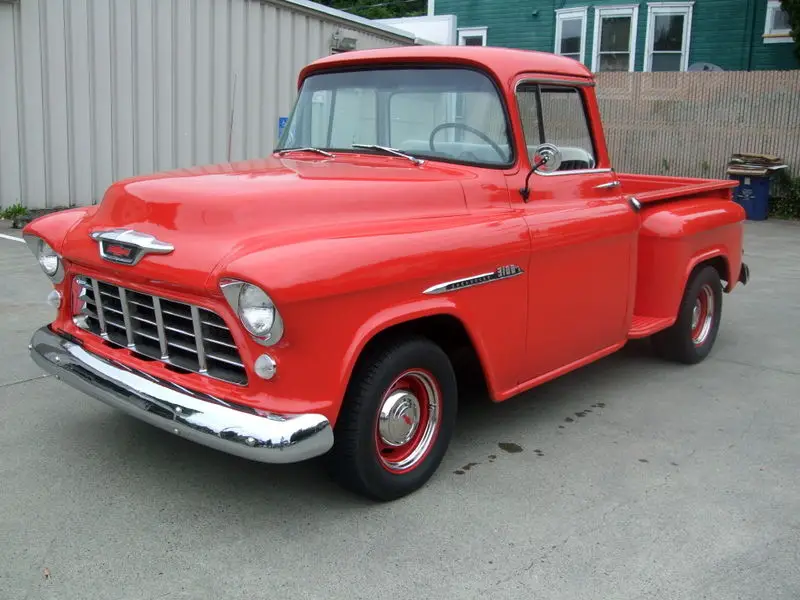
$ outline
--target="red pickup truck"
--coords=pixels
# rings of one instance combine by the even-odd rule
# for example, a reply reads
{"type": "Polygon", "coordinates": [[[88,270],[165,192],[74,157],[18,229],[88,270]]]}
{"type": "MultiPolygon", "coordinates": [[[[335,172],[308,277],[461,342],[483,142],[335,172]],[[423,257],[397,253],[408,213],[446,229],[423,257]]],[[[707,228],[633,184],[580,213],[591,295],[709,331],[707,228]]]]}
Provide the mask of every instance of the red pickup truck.
{"type": "Polygon", "coordinates": [[[618,350],[630,339],[649,337],[664,358],[694,364],[708,356],[718,334],[723,295],[750,277],[743,259],[743,209],[731,199],[733,182],[615,173],[607,151],[591,73],[576,61],[548,54],[497,48],[416,47],[354,52],[321,59],[301,70],[297,103],[271,157],[132,178],[112,184],[99,205],[57,212],[31,222],[22,233],[53,286],[54,321],[34,333],[29,349],[35,362],[70,386],[169,432],[232,454],[262,462],[288,463],[323,455],[335,478],[349,489],[379,500],[395,499],[419,489],[437,469],[452,437],[463,376],[479,373],[493,402],[501,401],[618,350]]]}

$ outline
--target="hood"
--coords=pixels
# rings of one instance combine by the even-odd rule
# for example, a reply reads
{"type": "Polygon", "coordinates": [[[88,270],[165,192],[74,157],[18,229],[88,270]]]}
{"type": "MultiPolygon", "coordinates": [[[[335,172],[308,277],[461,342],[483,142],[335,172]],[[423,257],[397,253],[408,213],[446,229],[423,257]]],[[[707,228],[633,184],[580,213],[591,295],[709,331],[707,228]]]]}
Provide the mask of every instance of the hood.
{"type": "Polygon", "coordinates": [[[280,246],[315,237],[329,237],[359,228],[379,227],[386,222],[409,222],[439,217],[451,217],[467,213],[461,180],[473,177],[469,171],[458,167],[427,163],[420,167],[396,157],[339,155],[334,159],[267,159],[186,169],[132,178],[111,185],[97,209],[89,212],[69,233],[65,242],[65,257],[74,263],[134,281],[162,283],[169,270],[178,270],[182,288],[200,292],[213,269],[228,256],[245,254],[249,245],[280,246]],[[119,265],[102,259],[91,233],[120,228],[147,234],[175,248],[170,254],[148,254],[135,266],[119,265]]]}

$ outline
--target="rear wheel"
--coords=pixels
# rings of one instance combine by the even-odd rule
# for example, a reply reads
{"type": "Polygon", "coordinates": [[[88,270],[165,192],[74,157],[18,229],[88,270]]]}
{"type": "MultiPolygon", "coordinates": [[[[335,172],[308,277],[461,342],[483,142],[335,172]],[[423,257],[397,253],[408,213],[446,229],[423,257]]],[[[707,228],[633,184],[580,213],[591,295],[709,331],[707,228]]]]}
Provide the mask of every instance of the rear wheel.
{"type": "Polygon", "coordinates": [[[377,500],[393,500],[414,492],[425,484],[437,469],[449,444],[455,424],[457,398],[456,379],[450,360],[443,350],[428,339],[417,337],[393,342],[366,356],[354,373],[336,425],[336,442],[329,456],[329,462],[333,475],[344,487],[377,500]]]}
{"type": "Polygon", "coordinates": [[[654,335],[652,339],[653,345],[658,354],[666,359],[687,364],[699,363],[709,354],[715,342],[720,325],[722,305],[722,286],[719,274],[714,267],[707,266],[697,269],[687,284],[680,306],[677,320],[671,327],[654,335]]]}

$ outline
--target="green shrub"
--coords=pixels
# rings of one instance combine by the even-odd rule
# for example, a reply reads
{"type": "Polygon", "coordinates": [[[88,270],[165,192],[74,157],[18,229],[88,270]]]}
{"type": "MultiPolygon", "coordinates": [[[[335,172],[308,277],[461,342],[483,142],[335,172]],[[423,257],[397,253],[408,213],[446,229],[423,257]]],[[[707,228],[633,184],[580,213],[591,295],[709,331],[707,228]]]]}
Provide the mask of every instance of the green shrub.
{"type": "Polygon", "coordinates": [[[792,177],[784,170],[779,172],[775,180],[773,188],[773,193],[770,199],[770,216],[789,219],[800,219],[800,177],[792,177]]]}
{"type": "Polygon", "coordinates": [[[27,210],[21,203],[17,203],[8,207],[0,213],[0,218],[11,220],[24,216],[27,212],[27,210]]]}

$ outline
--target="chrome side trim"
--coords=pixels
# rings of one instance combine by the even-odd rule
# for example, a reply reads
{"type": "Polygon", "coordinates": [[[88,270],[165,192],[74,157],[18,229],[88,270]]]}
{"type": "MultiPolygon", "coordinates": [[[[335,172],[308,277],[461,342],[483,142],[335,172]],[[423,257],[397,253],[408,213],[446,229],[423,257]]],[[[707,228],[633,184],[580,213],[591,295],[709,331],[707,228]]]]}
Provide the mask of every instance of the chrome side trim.
{"type": "Polygon", "coordinates": [[[88,352],[78,344],[60,336],[46,326],[34,332],[29,346],[31,356],[35,363],[69,385],[111,406],[150,424],[200,444],[247,459],[268,463],[293,463],[326,453],[332,447],[334,439],[332,428],[327,418],[318,414],[281,414],[255,411],[247,408],[234,406],[222,399],[194,391],[88,352]]]}
{"type": "Polygon", "coordinates": [[[593,169],[582,169],[572,170],[556,171],[547,173],[541,172],[535,172],[535,174],[541,176],[546,177],[559,176],[583,174],[591,174],[608,173],[612,172],[612,168],[597,168],[593,169]]]}
{"type": "Polygon", "coordinates": [[[525,273],[518,265],[507,265],[498,268],[494,271],[456,280],[440,283],[430,287],[423,291],[424,294],[438,294],[455,291],[463,289],[514,277],[525,273]]]}

